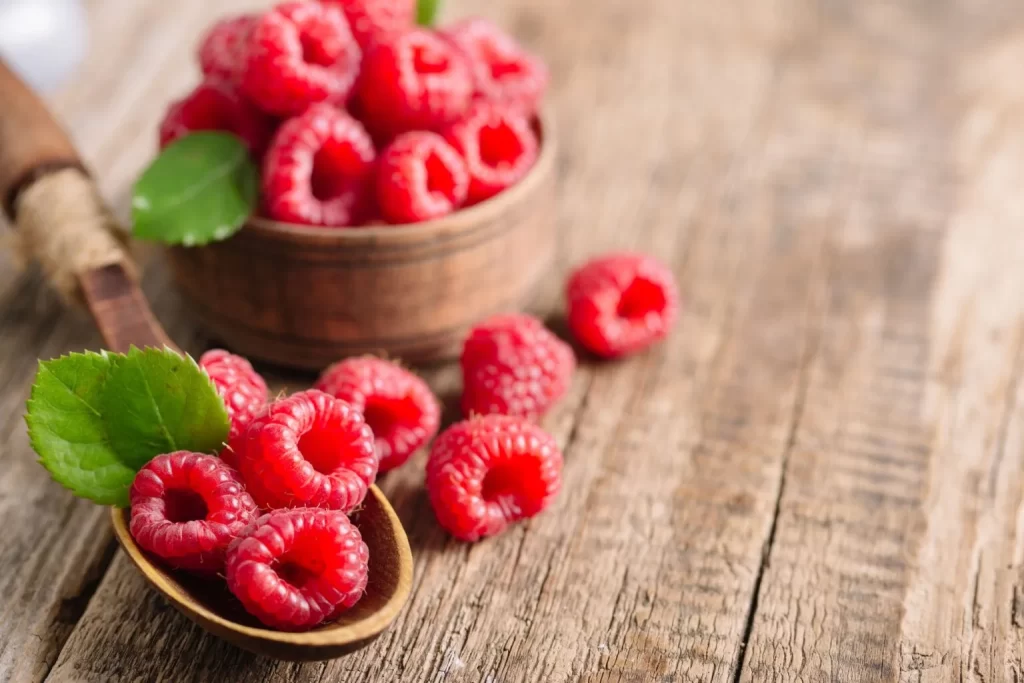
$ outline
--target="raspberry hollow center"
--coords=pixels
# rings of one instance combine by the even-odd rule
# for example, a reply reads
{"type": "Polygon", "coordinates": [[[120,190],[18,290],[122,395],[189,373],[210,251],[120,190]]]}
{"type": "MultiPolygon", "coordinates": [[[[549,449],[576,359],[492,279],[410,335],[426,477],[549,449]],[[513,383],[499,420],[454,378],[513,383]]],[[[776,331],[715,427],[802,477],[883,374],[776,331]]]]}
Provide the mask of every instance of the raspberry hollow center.
{"type": "Polygon", "coordinates": [[[314,197],[318,200],[325,201],[330,200],[345,194],[351,185],[353,177],[360,174],[364,165],[362,160],[349,145],[329,141],[314,155],[311,182],[311,186],[314,197]]]}
{"type": "Polygon", "coordinates": [[[664,290],[655,283],[641,277],[636,277],[622,294],[617,309],[618,316],[629,320],[642,320],[651,313],[659,313],[664,310],[667,303],[664,290]]]}
{"type": "Polygon", "coordinates": [[[335,56],[327,53],[324,48],[323,41],[318,39],[306,32],[302,32],[299,37],[302,50],[302,60],[308,64],[324,67],[332,66],[336,60],[335,56]]]}
{"type": "Polygon", "coordinates": [[[338,468],[339,450],[343,443],[343,436],[333,432],[333,430],[314,427],[300,437],[297,446],[299,451],[305,460],[310,463],[317,472],[327,475],[332,473],[338,468]]]}
{"type": "Polygon", "coordinates": [[[203,498],[197,492],[181,489],[169,489],[164,496],[165,516],[168,521],[175,523],[183,523],[191,521],[203,520],[207,517],[209,510],[203,498]]]}
{"type": "Polygon", "coordinates": [[[448,71],[450,67],[448,56],[437,50],[422,46],[417,46],[413,48],[413,66],[417,73],[422,74],[433,74],[444,73],[448,71]]]}
{"type": "Polygon", "coordinates": [[[446,199],[452,197],[455,191],[456,181],[454,175],[449,167],[439,155],[435,153],[431,153],[425,160],[427,190],[432,194],[440,194],[446,199]]]}
{"type": "Polygon", "coordinates": [[[486,474],[481,484],[481,496],[487,503],[498,507],[506,520],[513,520],[536,512],[523,509],[522,502],[541,500],[546,496],[540,464],[536,458],[521,458],[493,466],[486,474]]]}
{"type": "Polygon", "coordinates": [[[407,396],[400,399],[381,398],[377,397],[368,399],[364,412],[364,418],[377,439],[384,438],[391,434],[398,428],[404,425],[414,425],[419,423],[422,417],[422,412],[411,398],[407,396]]]}
{"type": "Polygon", "coordinates": [[[497,124],[489,124],[482,127],[479,133],[479,142],[480,158],[486,165],[491,167],[512,166],[521,156],[524,152],[522,141],[513,129],[505,123],[501,122],[497,124]]]}

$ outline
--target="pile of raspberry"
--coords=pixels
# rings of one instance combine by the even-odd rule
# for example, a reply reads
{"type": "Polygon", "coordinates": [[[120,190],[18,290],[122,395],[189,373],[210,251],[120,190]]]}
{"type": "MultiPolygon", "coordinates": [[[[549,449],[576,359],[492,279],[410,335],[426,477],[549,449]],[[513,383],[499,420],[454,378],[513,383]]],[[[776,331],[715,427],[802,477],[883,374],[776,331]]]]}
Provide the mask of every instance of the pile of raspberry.
{"type": "Polygon", "coordinates": [[[201,41],[197,55],[205,80],[189,94],[171,105],[160,127],[161,147],[195,130],[223,130],[243,140],[262,169],[262,212],[270,218],[286,222],[329,227],[414,223],[437,218],[487,199],[520,181],[535,163],[540,145],[536,115],[549,78],[545,65],[497,27],[484,19],[470,19],[436,30],[414,25],[415,0],[305,0],[280,3],[263,14],[227,17],[211,27],[201,41]]]}
{"type": "MultiPolygon", "coordinates": [[[[156,457],[138,472],[131,490],[131,532],[141,547],[178,569],[226,579],[229,589],[252,615],[273,629],[305,630],[336,618],[362,598],[374,560],[350,516],[358,510],[378,474],[401,466],[434,438],[425,467],[425,486],[438,523],[459,540],[474,541],[503,532],[512,523],[535,516],[550,505],[561,488],[563,457],[556,440],[537,423],[568,392],[576,365],[574,350],[531,315],[513,313],[493,316],[477,325],[467,336],[461,353],[463,418],[434,439],[441,422],[440,402],[423,380],[399,364],[375,357],[349,358],[326,368],[312,389],[270,401],[266,382],[244,358],[217,349],[204,354],[199,361],[223,400],[231,423],[227,440],[218,456],[180,451],[156,457]]],[[[571,275],[567,287],[569,328],[581,346],[597,356],[613,358],[639,351],[666,336],[677,315],[678,297],[671,271],[647,255],[616,253],[590,261],[571,275]]]]}

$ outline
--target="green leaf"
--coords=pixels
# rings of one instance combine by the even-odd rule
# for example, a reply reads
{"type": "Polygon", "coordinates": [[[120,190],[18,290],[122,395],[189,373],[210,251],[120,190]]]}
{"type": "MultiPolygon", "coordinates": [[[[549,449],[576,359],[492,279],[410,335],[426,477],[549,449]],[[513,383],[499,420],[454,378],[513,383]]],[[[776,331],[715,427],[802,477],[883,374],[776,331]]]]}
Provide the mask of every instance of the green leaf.
{"type": "Polygon", "coordinates": [[[417,23],[422,26],[433,26],[436,20],[439,9],[441,4],[441,0],[418,0],[417,5],[417,23]]]}
{"type": "Polygon", "coordinates": [[[214,453],[220,449],[228,434],[229,425],[226,410],[210,379],[191,358],[166,350],[132,348],[128,355],[100,353],[73,354],[40,364],[27,406],[27,420],[30,443],[53,478],[79,496],[104,505],[128,505],[128,493],[136,472],[156,455],[178,450],[214,453]]]}
{"type": "Polygon", "coordinates": [[[40,363],[29,401],[26,419],[31,444],[41,463],[58,482],[76,494],[102,504],[127,505],[128,493],[135,471],[115,451],[107,438],[100,410],[100,396],[111,367],[111,359],[107,354],[86,353],[71,355],[40,363]]]}
{"type": "Polygon", "coordinates": [[[257,205],[258,173],[246,147],[238,137],[224,132],[200,131],[180,138],[165,148],[143,173],[134,186],[132,199],[133,233],[138,238],[188,246],[199,245],[228,238],[240,229],[257,205]]]}
{"type": "Polygon", "coordinates": [[[156,455],[181,450],[210,453],[218,452],[228,436],[229,420],[225,407],[209,377],[192,358],[167,350],[148,349],[142,350],[133,347],[126,356],[115,359],[100,395],[99,406],[111,445],[127,464],[137,470],[156,455]]]}

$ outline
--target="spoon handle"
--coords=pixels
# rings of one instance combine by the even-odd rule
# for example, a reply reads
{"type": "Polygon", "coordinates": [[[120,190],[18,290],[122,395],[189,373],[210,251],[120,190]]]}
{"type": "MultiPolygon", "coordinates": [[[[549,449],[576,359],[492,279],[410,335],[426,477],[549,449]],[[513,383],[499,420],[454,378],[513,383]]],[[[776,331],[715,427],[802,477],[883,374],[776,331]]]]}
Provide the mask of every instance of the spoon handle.
{"type": "Polygon", "coordinates": [[[68,300],[85,306],[92,316],[108,348],[122,353],[132,346],[175,347],[154,316],[137,282],[135,267],[111,213],[86,171],[72,142],[38,96],[0,59],[0,176],[0,196],[4,211],[15,227],[24,256],[38,261],[50,284],[68,300]]]}

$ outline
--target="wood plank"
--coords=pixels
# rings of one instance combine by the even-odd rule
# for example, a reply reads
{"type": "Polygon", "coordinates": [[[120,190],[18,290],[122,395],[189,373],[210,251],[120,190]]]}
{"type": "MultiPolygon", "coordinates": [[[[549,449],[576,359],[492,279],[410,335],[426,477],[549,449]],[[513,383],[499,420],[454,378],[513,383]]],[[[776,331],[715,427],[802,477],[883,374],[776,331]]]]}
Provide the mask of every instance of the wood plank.
{"type": "MultiPolygon", "coordinates": [[[[642,680],[650,673],[731,681],[776,500],[781,464],[800,390],[821,247],[834,207],[834,188],[824,186],[811,204],[802,203],[803,171],[791,165],[779,180],[775,149],[745,144],[774,130],[772,120],[786,104],[772,93],[774,58],[791,28],[783,4],[750,3],[722,14],[665,0],[638,17],[610,3],[596,3],[586,17],[538,0],[498,5],[494,12],[551,57],[557,83],[556,104],[566,138],[560,219],[566,230],[566,264],[597,250],[618,246],[652,249],[675,263],[689,297],[688,313],[674,342],[628,362],[581,368],[571,395],[547,422],[567,451],[565,492],[552,512],[499,538],[470,547],[448,540],[433,521],[423,493],[420,462],[388,477],[384,485],[410,533],[417,559],[416,594],[393,630],[364,652],[327,665],[278,664],[250,657],[202,635],[155,598],[125,562],[117,558],[48,679],[54,681],[274,679],[279,680],[575,680],[582,676],[642,680]],[[720,63],[731,88],[711,91],[698,103],[674,95],[706,88],[707,64],[686,59],[700,53],[720,63]],[[681,37],[694,51],[651,71],[651,46],[681,37]],[[576,32],[562,31],[568,21],[583,22],[576,32]],[[701,134],[711,127],[718,135],[709,141],[701,134]]],[[[554,274],[539,312],[556,316],[561,278],[554,274]]],[[[458,380],[450,368],[430,378],[440,394],[452,395],[458,380]]],[[[829,172],[832,149],[812,160],[829,172]]]]}
{"type": "MultiPolygon", "coordinates": [[[[857,220],[844,222],[831,244],[830,291],[820,350],[811,368],[810,386],[787,470],[774,541],[760,592],[742,681],[827,680],[916,683],[947,681],[1020,681],[1022,624],[1017,609],[1022,566],[1019,519],[1022,487],[1021,398],[1024,240],[1015,226],[1024,209],[1016,183],[1024,169],[1024,137],[1018,123],[1024,96],[1013,67],[1023,56],[1021,28],[1008,29],[1012,3],[988,3],[984,12],[970,2],[893,5],[882,1],[826,8],[824,40],[859,55],[839,104],[863,129],[867,162],[856,196],[857,220]]],[[[836,74],[837,51],[812,56],[836,74]]]]}

